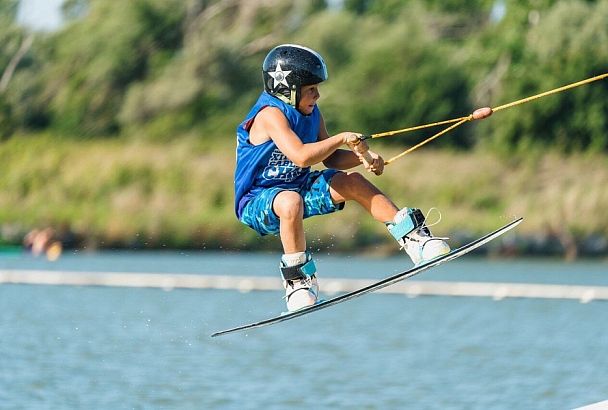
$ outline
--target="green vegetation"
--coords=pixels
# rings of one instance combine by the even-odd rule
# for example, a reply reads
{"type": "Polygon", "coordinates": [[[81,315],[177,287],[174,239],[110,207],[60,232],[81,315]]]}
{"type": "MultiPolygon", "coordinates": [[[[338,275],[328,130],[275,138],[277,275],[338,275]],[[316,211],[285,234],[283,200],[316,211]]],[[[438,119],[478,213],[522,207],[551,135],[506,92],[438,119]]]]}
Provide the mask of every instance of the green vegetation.
{"type": "MultiPolygon", "coordinates": [[[[413,0],[345,0],[341,8],[330,7],[326,1],[160,0],[69,0],[64,3],[66,25],[56,33],[32,33],[15,23],[17,0],[0,0],[0,224],[2,241],[15,243],[29,228],[47,225],[74,232],[90,246],[277,248],[276,238],[258,238],[234,219],[232,208],[232,180],[234,129],[261,90],[260,65],[269,48],[283,42],[303,43],[320,51],[328,62],[330,79],[322,86],[321,106],[331,133],[347,129],[373,133],[462,116],[481,106],[495,106],[606,72],[608,53],[608,0],[527,0],[423,1],[413,0]]],[[[554,236],[564,243],[575,237],[579,242],[593,235],[608,236],[608,223],[603,215],[608,203],[605,187],[608,183],[608,79],[503,111],[485,121],[468,124],[389,166],[381,178],[370,177],[401,204],[441,208],[444,220],[435,229],[444,234],[465,227],[476,233],[494,228],[501,219],[524,214],[527,219],[520,232],[554,236]]],[[[309,221],[312,245],[350,249],[386,243],[384,230],[351,206],[340,218],[321,218],[309,221]]],[[[387,158],[428,136],[431,131],[373,141],[372,146],[387,158]]]]}
{"type": "MultiPolygon", "coordinates": [[[[182,138],[170,144],[128,139],[74,141],[40,136],[26,138],[13,138],[1,145],[0,216],[6,232],[14,233],[8,238],[18,242],[29,227],[48,226],[71,230],[90,247],[117,247],[263,249],[277,248],[279,239],[271,237],[260,238],[240,224],[233,215],[232,168],[234,160],[232,147],[209,146],[194,138],[182,138]]],[[[603,210],[608,207],[608,191],[603,189],[608,181],[608,158],[599,154],[566,155],[554,153],[533,158],[505,158],[491,153],[421,150],[388,166],[383,177],[369,176],[400,205],[414,204],[426,210],[436,206],[442,213],[442,222],[433,229],[438,235],[457,234],[456,241],[496,228],[501,223],[521,215],[527,218],[518,233],[540,239],[552,235],[565,246],[571,237],[581,240],[608,232],[608,221],[603,210]]],[[[388,237],[384,227],[367,217],[361,208],[352,203],[339,216],[312,218],[306,222],[311,247],[339,250],[366,248],[382,252],[395,251],[394,243],[388,237]]],[[[397,154],[396,149],[386,148],[385,155],[397,154]]],[[[429,221],[437,220],[437,214],[430,213],[429,221]]]]}

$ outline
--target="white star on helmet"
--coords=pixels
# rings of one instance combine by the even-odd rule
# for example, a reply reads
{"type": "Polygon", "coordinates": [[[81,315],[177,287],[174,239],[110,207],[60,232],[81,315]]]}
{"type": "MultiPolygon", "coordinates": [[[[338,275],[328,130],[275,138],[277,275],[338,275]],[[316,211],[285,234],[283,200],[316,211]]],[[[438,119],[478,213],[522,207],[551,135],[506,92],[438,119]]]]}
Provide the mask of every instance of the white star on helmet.
{"type": "Polygon", "coordinates": [[[278,62],[276,68],[274,72],[268,72],[268,73],[273,79],[273,88],[277,88],[277,85],[282,84],[286,86],[287,87],[289,87],[289,83],[288,85],[286,78],[291,72],[291,70],[285,71],[283,71],[280,65],[278,62]]]}

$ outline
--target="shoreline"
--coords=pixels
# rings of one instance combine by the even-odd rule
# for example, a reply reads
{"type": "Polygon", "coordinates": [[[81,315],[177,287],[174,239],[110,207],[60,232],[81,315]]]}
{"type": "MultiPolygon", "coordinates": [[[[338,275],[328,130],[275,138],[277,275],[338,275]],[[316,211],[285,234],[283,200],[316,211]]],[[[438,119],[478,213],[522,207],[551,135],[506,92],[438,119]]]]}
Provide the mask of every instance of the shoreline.
{"type": "MultiPolygon", "coordinates": [[[[0,179],[0,244],[19,245],[30,231],[52,228],[65,249],[198,249],[275,250],[281,248],[276,237],[260,237],[235,219],[233,208],[233,139],[217,145],[204,144],[199,138],[182,137],[169,144],[123,139],[75,141],[40,135],[28,138],[27,149],[20,137],[0,143],[0,155],[6,160],[2,165],[4,178],[0,179]]],[[[561,154],[551,151],[506,157],[482,151],[429,150],[414,153],[406,160],[391,165],[382,176],[367,175],[361,167],[352,170],[362,173],[399,206],[418,207],[426,213],[433,207],[441,212],[427,215],[434,235],[450,237],[452,247],[466,243],[522,215],[524,221],[496,253],[529,256],[559,256],[570,260],[580,257],[608,256],[608,219],[604,217],[608,204],[608,156],[600,154],[561,154]]],[[[373,220],[358,205],[349,203],[339,214],[307,219],[305,225],[309,247],[314,250],[325,248],[341,252],[397,253],[397,249],[383,225],[373,220]]],[[[386,158],[398,152],[395,148],[378,144],[377,148],[386,158]]]]}
{"type": "MultiPolygon", "coordinates": [[[[495,240],[471,252],[472,255],[490,258],[558,258],[567,261],[572,261],[582,259],[608,259],[608,238],[596,235],[578,240],[570,238],[566,241],[557,236],[538,235],[534,236],[520,234],[513,232],[495,240]]],[[[117,244],[106,246],[87,239],[76,243],[72,237],[70,242],[63,242],[63,253],[72,252],[137,251],[146,252],[165,251],[220,252],[224,251],[233,252],[280,252],[280,244],[277,239],[276,246],[272,246],[266,243],[258,247],[213,246],[197,246],[171,247],[163,245],[152,245],[143,243],[117,244]]],[[[329,250],[333,253],[342,255],[353,254],[385,257],[398,255],[402,253],[389,238],[378,237],[378,242],[375,246],[369,244],[357,247],[350,245],[342,247],[338,244],[325,242],[321,240],[317,240],[314,252],[325,252],[329,250]]],[[[32,254],[29,249],[17,243],[2,243],[0,247],[0,256],[14,254],[32,254]]],[[[448,241],[453,249],[462,246],[476,238],[476,236],[460,232],[447,236],[452,239],[448,241]]]]}

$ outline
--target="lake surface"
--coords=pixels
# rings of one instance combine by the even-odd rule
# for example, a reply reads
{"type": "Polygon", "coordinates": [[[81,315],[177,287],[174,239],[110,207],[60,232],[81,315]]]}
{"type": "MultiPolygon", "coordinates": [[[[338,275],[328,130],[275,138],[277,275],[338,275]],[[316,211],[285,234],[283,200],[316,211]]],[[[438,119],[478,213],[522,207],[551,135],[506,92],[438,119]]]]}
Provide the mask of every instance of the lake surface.
{"type": "MultiPolygon", "coordinates": [[[[0,285],[0,409],[477,409],[569,409],[608,399],[608,302],[580,303],[572,300],[502,299],[463,297],[408,297],[374,293],[296,320],[240,334],[210,339],[211,332],[274,315],[283,309],[280,291],[240,293],[236,291],[54,286],[0,285]]],[[[276,254],[171,252],[127,252],[77,253],[68,253],[54,264],[22,255],[0,256],[0,269],[26,269],[278,276],[276,254]]],[[[576,284],[608,286],[608,261],[565,263],[559,260],[495,260],[463,258],[419,275],[415,280],[439,280],[576,284]]],[[[407,269],[405,258],[361,258],[317,255],[322,287],[322,277],[380,278],[407,269]]]]}

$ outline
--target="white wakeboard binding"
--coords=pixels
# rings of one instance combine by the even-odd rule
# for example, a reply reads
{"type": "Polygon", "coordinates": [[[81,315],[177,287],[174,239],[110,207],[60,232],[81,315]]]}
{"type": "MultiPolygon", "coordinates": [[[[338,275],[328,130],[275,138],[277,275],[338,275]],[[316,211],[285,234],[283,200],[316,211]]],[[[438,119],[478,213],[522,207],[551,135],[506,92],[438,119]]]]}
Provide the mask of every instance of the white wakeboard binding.
{"type": "Polygon", "coordinates": [[[415,265],[429,261],[450,252],[450,247],[445,241],[447,238],[434,237],[425,222],[425,217],[419,209],[413,208],[402,208],[396,215],[393,221],[386,223],[387,227],[392,236],[396,239],[400,246],[404,249],[415,265]]]}
{"type": "Polygon", "coordinates": [[[285,298],[288,311],[292,312],[317,303],[319,291],[318,282],[316,276],[316,267],[314,262],[310,253],[306,252],[303,258],[305,260],[292,266],[288,266],[283,258],[280,265],[281,274],[283,278],[283,285],[285,289],[285,298]]]}

